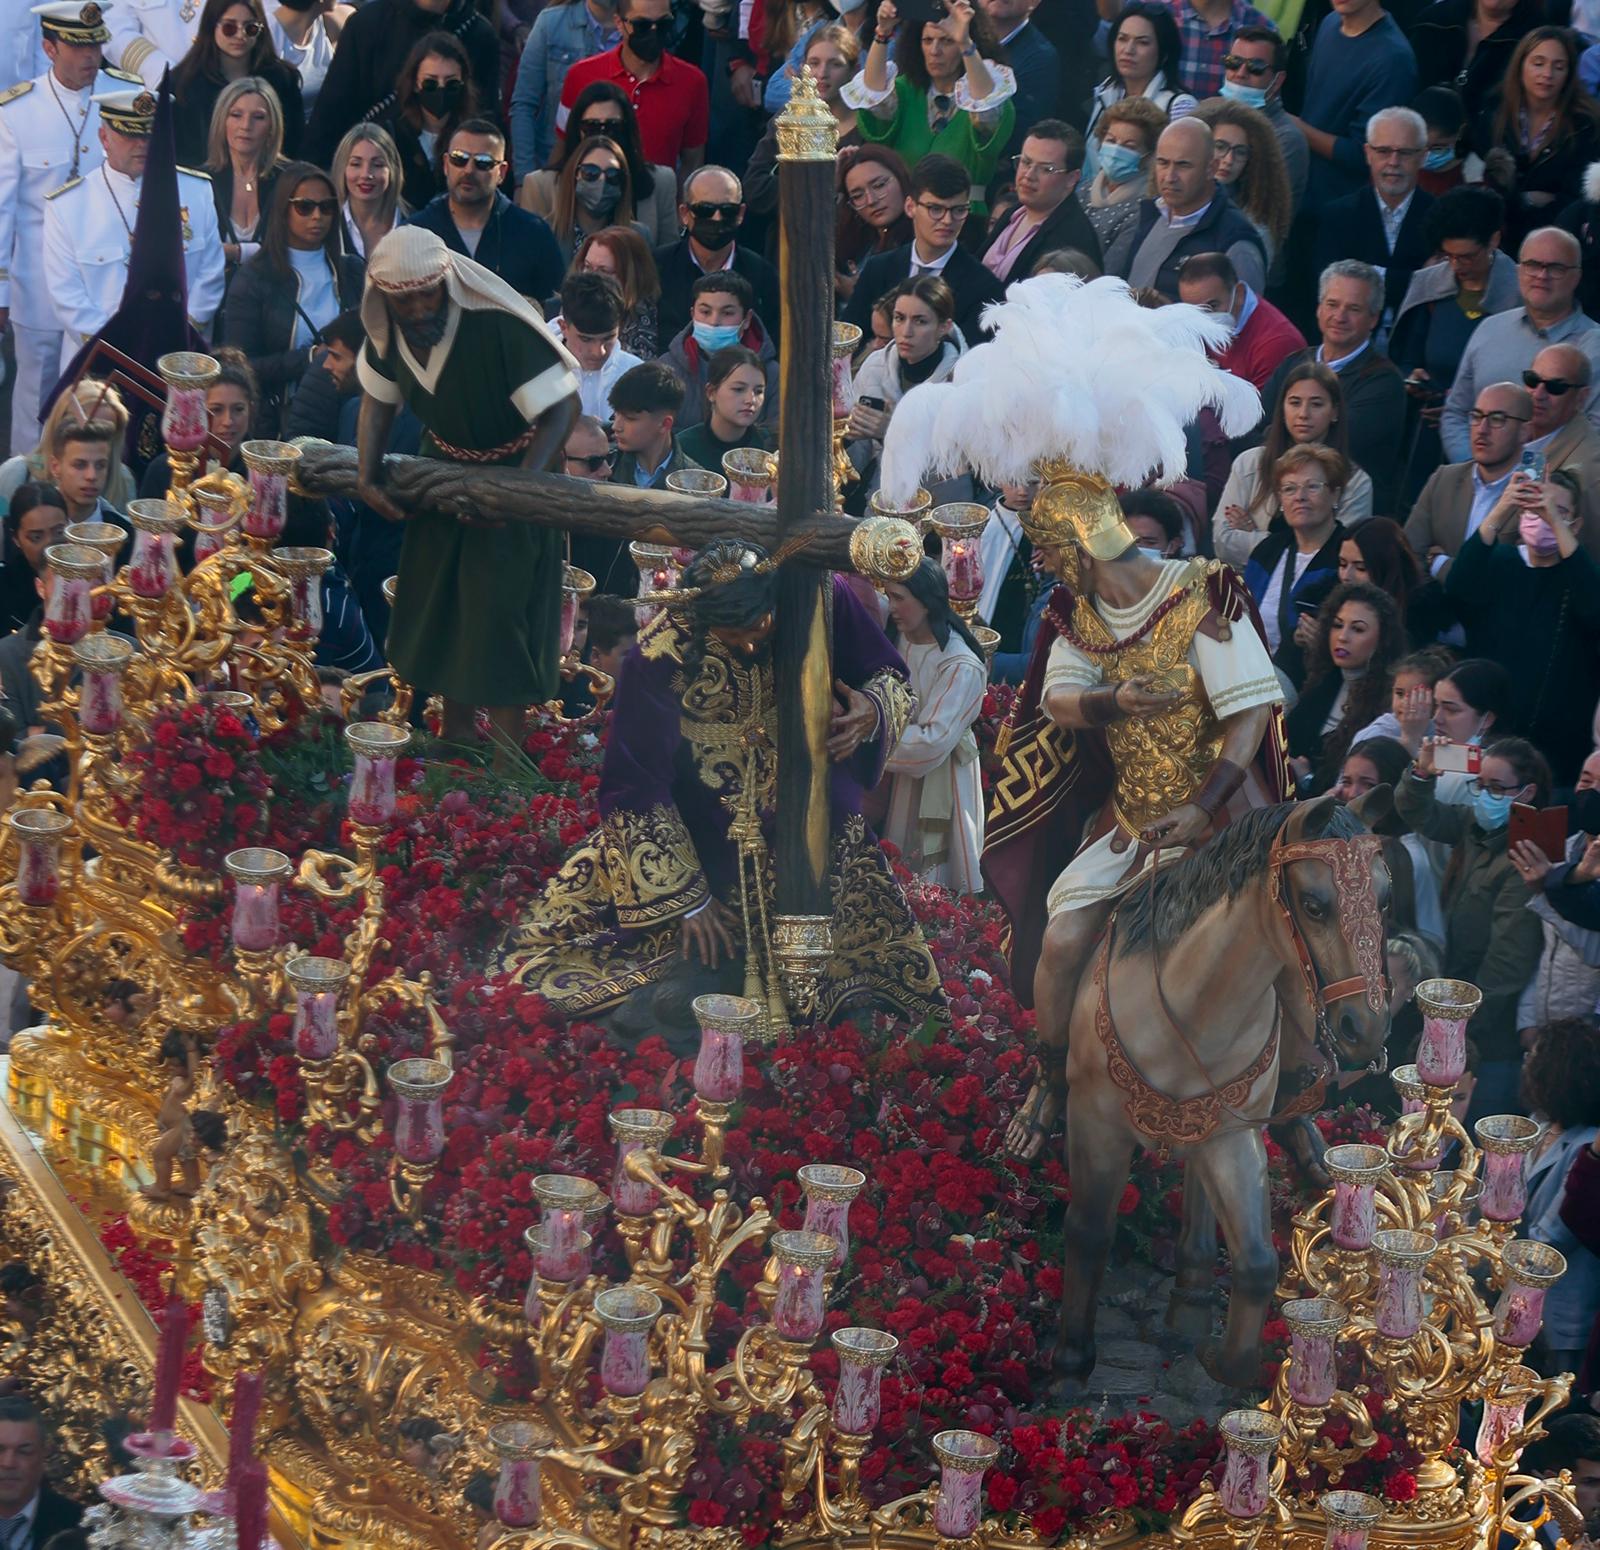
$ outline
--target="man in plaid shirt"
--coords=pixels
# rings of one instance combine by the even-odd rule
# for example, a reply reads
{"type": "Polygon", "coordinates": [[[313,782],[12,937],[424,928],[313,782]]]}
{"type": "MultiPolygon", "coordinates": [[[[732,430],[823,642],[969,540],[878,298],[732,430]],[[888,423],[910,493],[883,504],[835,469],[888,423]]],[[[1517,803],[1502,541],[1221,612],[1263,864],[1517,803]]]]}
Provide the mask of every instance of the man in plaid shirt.
{"type": "Polygon", "coordinates": [[[1218,95],[1225,77],[1224,60],[1235,32],[1246,26],[1272,26],[1266,16],[1244,0],[1166,0],[1180,29],[1182,47],[1179,74],[1182,89],[1201,100],[1218,95]]]}

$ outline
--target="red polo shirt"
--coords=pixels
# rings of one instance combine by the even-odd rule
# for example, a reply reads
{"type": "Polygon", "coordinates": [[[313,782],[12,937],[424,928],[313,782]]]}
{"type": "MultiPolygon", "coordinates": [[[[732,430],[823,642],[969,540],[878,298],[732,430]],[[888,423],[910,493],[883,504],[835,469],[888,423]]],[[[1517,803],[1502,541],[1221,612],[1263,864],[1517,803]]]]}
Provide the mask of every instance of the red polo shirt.
{"type": "Polygon", "coordinates": [[[708,139],[709,95],[706,78],[699,69],[669,53],[662,56],[657,73],[645,81],[633,76],[623,64],[621,45],[572,64],[566,74],[556,121],[557,132],[563,135],[571,108],[584,88],[598,81],[612,82],[626,92],[636,111],[645,159],[656,166],[676,167],[683,152],[704,147],[708,139]]]}

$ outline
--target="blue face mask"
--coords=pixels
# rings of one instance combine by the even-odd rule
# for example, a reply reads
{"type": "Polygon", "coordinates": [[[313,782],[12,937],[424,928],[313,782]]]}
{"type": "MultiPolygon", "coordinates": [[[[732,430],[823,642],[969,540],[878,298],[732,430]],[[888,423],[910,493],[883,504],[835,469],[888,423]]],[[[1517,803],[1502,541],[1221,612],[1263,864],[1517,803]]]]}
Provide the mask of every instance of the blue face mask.
{"type": "Polygon", "coordinates": [[[1109,181],[1115,185],[1127,182],[1138,174],[1145,158],[1131,148],[1107,142],[1099,150],[1099,162],[1109,181]]]}
{"type": "Polygon", "coordinates": [[[736,325],[710,325],[698,322],[692,324],[693,337],[703,351],[714,352],[739,344],[741,329],[736,325]]]}
{"type": "Polygon", "coordinates": [[[1166,557],[1157,549],[1141,545],[1137,547],[1139,554],[1153,561],[1162,562],[1166,557]]]}
{"type": "Polygon", "coordinates": [[[1262,109],[1266,105],[1268,94],[1265,88],[1248,86],[1225,80],[1220,89],[1220,96],[1258,110],[1262,109]]]}
{"type": "Polygon", "coordinates": [[[1511,794],[1497,796],[1481,788],[1475,792],[1473,803],[1473,816],[1479,827],[1489,833],[1497,832],[1507,826],[1513,801],[1511,794]]]}
{"type": "Polygon", "coordinates": [[[1441,172],[1446,171],[1456,164],[1457,158],[1452,148],[1445,147],[1430,149],[1426,154],[1423,165],[1425,170],[1432,172],[1441,172]]]}

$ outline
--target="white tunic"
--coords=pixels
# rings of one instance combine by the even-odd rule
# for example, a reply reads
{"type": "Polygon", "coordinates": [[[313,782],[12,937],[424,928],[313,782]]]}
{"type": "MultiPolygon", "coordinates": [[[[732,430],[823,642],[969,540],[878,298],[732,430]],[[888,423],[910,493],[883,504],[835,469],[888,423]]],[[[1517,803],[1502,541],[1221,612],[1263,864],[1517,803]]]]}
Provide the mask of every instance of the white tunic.
{"type": "MultiPolygon", "coordinates": [[[[1282,689],[1262,641],[1246,619],[1233,622],[1226,642],[1196,632],[1186,657],[1219,721],[1255,707],[1282,702],[1282,689]]],[[[1132,873],[1140,848],[1115,828],[1079,850],[1052,887],[1048,903],[1049,915],[1093,903],[1112,895],[1132,873]]],[[[1130,608],[1116,608],[1094,598],[1095,610],[1118,640],[1130,637],[1170,595],[1191,561],[1167,560],[1160,577],[1144,598],[1130,608]]],[[[1045,694],[1055,687],[1093,688],[1105,681],[1102,663],[1058,637],[1051,647],[1044,683],[1045,694]]],[[[1265,801],[1265,793],[1252,793],[1257,801],[1265,801]]],[[[1146,864],[1154,864],[1157,853],[1153,853],[1146,864]]]]}
{"type": "MultiPolygon", "coordinates": [[[[45,201],[44,267],[51,298],[65,335],[63,350],[68,356],[105,324],[121,302],[128,272],[132,230],[136,225],[141,182],[102,165],[45,201]]],[[[199,326],[209,325],[223,295],[224,261],[210,184],[207,179],[180,171],[178,177],[184,237],[188,316],[199,326]]]]}
{"type": "Polygon", "coordinates": [[[922,879],[968,895],[983,891],[979,862],[983,844],[984,806],[976,744],[969,730],[982,709],[986,683],[985,665],[954,631],[942,651],[935,643],[903,647],[915,703],[914,716],[886,761],[884,770],[893,777],[885,837],[901,850],[907,866],[922,879]]]}
{"type": "Polygon", "coordinates": [[[31,5],[38,0],[0,0],[0,90],[5,90],[22,82],[36,79],[50,67],[42,48],[42,35],[38,19],[31,14],[31,5]]]}
{"type": "Polygon", "coordinates": [[[112,38],[105,48],[106,57],[123,70],[138,75],[153,90],[158,88],[165,69],[180,62],[194,41],[202,8],[200,0],[120,0],[105,16],[112,38]]]}
{"type": "Polygon", "coordinates": [[[8,307],[17,325],[52,332],[60,327],[44,278],[44,213],[46,197],[74,177],[91,172],[105,159],[98,135],[99,110],[92,100],[96,85],[72,93],[46,72],[20,94],[0,103],[0,307],[8,307]]]}

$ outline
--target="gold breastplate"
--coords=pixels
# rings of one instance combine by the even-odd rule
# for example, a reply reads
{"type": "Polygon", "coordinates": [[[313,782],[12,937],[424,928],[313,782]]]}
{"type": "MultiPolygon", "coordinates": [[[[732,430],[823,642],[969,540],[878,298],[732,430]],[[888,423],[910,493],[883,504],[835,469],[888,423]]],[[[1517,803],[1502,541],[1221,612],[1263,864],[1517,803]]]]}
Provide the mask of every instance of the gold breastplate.
{"type": "Polygon", "coordinates": [[[1115,721],[1105,729],[1116,772],[1112,800],[1118,825],[1131,836],[1192,798],[1220,754],[1223,733],[1199,678],[1187,660],[1192,641],[1210,606],[1204,581],[1188,586],[1183,598],[1146,635],[1120,645],[1087,598],[1074,609],[1073,628],[1085,644],[1091,645],[1108,684],[1142,674],[1159,674],[1182,686],[1182,697],[1172,709],[1156,716],[1115,721]]]}

